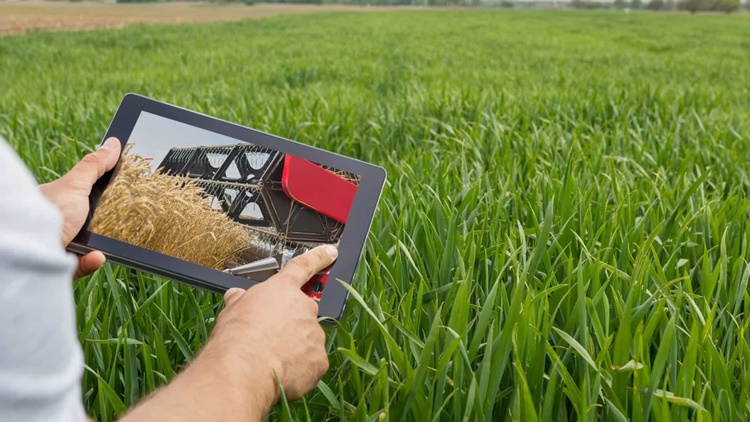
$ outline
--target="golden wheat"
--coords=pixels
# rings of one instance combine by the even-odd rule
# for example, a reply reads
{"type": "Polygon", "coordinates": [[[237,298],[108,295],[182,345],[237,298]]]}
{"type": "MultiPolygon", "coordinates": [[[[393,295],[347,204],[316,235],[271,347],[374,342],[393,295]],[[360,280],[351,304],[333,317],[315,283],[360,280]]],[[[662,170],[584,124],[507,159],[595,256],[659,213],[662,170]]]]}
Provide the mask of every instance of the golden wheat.
{"type": "Polygon", "coordinates": [[[188,178],[171,176],[158,172],[152,172],[150,165],[151,160],[130,152],[128,148],[123,155],[119,172],[104,194],[93,218],[93,232],[105,236],[208,267],[221,270],[227,260],[237,260],[241,252],[248,247],[250,240],[248,232],[221,212],[213,209],[202,194],[203,190],[188,178]]]}

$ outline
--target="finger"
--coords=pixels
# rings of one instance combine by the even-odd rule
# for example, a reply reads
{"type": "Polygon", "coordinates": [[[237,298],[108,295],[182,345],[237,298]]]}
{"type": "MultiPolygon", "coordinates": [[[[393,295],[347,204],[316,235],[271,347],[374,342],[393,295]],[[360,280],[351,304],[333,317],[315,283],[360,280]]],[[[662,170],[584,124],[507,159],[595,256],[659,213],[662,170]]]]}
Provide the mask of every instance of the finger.
{"type": "Polygon", "coordinates": [[[103,253],[99,251],[93,251],[79,258],[79,262],[74,277],[75,279],[91,274],[100,268],[104,263],[106,259],[103,253]]]}
{"type": "Polygon", "coordinates": [[[321,357],[320,372],[318,381],[323,377],[328,370],[330,364],[329,359],[327,353],[324,351],[321,357]]]}
{"type": "Polygon", "coordinates": [[[326,337],[325,331],[320,327],[321,326],[316,324],[318,329],[316,331],[316,342],[322,345],[323,349],[323,353],[325,353],[325,349],[326,337]]]}
{"type": "Polygon", "coordinates": [[[300,287],[300,288],[317,273],[332,264],[338,255],[338,251],[336,247],[332,245],[321,245],[293,259],[286,264],[275,277],[281,280],[292,283],[300,287]]]}
{"type": "Polygon", "coordinates": [[[317,301],[312,299],[308,296],[301,292],[305,298],[306,299],[306,305],[305,305],[309,311],[310,314],[316,318],[317,318],[319,311],[319,305],[317,301]]]}
{"type": "Polygon", "coordinates": [[[235,302],[240,299],[245,292],[245,290],[238,288],[230,288],[225,292],[224,297],[225,303],[225,307],[228,307],[235,302]]]}
{"type": "Polygon", "coordinates": [[[66,179],[71,179],[80,184],[89,187],[93,186],[96,181],[115,166],[120,156],[121,144],[117,138],[112,137],[107,139],[96,151],[88,154],[71,169],[64,177],[66,179]]]}

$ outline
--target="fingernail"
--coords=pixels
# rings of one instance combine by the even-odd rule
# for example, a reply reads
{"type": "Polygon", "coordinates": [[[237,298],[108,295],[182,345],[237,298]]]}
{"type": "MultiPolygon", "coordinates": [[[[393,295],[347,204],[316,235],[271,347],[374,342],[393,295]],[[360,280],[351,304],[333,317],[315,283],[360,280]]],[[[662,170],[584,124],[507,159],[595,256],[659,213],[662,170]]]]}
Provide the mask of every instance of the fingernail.
{"type": "Polygon", "coordinates": [[[325,245],[324,248],[325,253],[329,255],[332,258],[336,258],[338,255],[338,250],[335,246],[331,245],[325,245]]]}
{"type": "Polygon", "coordinates": [[[119,142],[120,141],[115,138],[108,138],[100,147],[100,149],[106,149],[111,150],[115,149],[119,142]]]}

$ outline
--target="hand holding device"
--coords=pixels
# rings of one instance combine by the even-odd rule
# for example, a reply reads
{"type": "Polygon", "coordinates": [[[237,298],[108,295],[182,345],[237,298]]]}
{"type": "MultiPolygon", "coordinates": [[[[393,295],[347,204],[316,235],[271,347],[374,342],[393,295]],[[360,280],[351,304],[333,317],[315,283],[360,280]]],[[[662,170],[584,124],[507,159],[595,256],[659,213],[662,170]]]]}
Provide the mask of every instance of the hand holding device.
{"type": "MultiPolygon", "coordinates": [[[[39,186],[44,196],[63,213],[63,224],[62,241],[64,246],[68,245],[79,232],[83,226],[89,213],[89,196],[96,181],[108,171],[114,168],[120,156],[121,147],[119,139],[109,138],[98,150],[87,155],[62,177],[54,181],[39,186]]],[[[74,277],[78,278],[93,273],[106,261],[104,255],[98,251],[93,251],[79,257],[79,263],[74,277]]]]}
{"type": "Polygon", "coordinates": [[[328,368],[328,360],[325,349],[325,334],[317,321],[318,303],[301,292],[300,288],[314,274],[332,264],[337,255],[336,249],[330,250],[330,246],[320,246],[291,260],[283,269],[263,283],[246,291],[235,287],[225,293],[226,307],[219,315],[211,337],[199,355],[174,381],[140,404],[121,420],[125,422],[153,420],[261,420],[280,395],[279,383],[288,400],[296,399],[313,389],[328,368]],[[201,399],[185,401],[185,397],[198,397],[201,399]]]}
{"type": "Polygon", "coordinates": [[[324,347],[325,335],[317,320],[318,304],[299,289],[317,273],[331,265],[338,255],[337,249],[330,245],[317,247],[291,260],[283,269],[263,283],[246,291],[236,288],[228,290],[225,295],[226,309],[219,314],[211,341],[215,346],[228,349],[237,360],[238,370],[242,371],[243,362],[258,360],[267,364],[266,373],[248,375],[252,378],[271,377],[275,373],[289,400],[297,399],[313,388],[328,368],[328,359],[324,347]],[[266,346],[258,347],[261,343],[266,346]]]}
{"type": "Polygon", "coordinates": [[[351,285],[385,181],[385,171],[377,166],[130,93],[124,98],[107,131],[106,138],[114,137],[120,140],[123,157],[111,171],[106,171],[90,189],[88,217],[68,249],[81,254],[97,250],[102,252],[113,262],[219,293],[231,288],[248,288],[263,283],[297,256],[322,244],[337,245],[340,253],[337,263],[313,274],[301,290],[318,302],[318,317],[341,319],[349,292],[340,282],[351,285]]]}

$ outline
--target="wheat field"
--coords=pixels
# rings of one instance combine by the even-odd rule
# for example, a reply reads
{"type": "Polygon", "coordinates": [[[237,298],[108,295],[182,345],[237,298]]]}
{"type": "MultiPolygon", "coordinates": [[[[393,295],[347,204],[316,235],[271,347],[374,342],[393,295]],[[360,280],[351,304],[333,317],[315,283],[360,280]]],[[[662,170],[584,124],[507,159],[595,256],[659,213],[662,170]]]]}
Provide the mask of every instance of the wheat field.
{"type": "MultiPolygon", "coordinates": [[[[253,21],[20,35],[0,38],[0,130],[42,182],[59,176],[99,142],[123,94],[135,92],[386,167],[389,177],[342,323],[327,332],[331,368],[319,386],[299,402],[278,404],[270,420],[665,421],[732,421],[750,419],[749,239],[750,179],[750,21],[747,16],[557,11],[456,11],[286,16],[253,21]]],[[[75,282],[79,336],[87,363],[82,398],[92,417],[108,422],[174,376],[204,344],[222,304],[218,296],[109,264],[91,277],[75,282]]]]}
{"type": "Polygon", "coordinates": [[[186,177],[175,177],[151,170],[151,160],[129,152],[133,144],[129,144],[123,154],[116,177],[104,193],[92,220],[92,232],[217,270],[224,270],[226,261],[237,261],[241,252],[248,248],[251,238],[249,232],[231,220],[223,213],[213,209],[206,199],[202,188],[186,177]]]}

